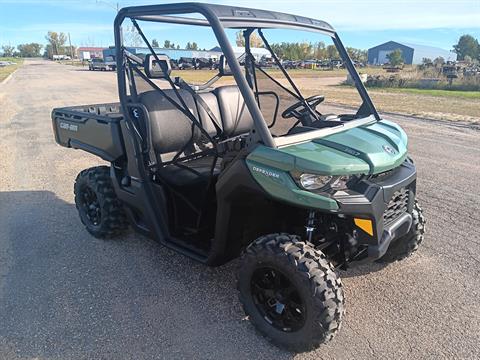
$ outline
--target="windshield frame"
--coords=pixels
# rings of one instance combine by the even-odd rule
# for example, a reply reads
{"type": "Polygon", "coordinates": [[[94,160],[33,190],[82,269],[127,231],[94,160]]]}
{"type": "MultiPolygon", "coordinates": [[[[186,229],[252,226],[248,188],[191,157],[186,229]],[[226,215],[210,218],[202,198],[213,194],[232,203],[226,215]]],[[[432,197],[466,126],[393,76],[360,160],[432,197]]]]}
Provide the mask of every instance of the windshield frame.
{"type": "Polygon", "coordinates": [[[246,105],[254,121],[254,128],[251,132],[254,142],[261,142],[266,146],[274,148],[301,141],[306,141],[340,131],[348,127],[343,124],[332,128],[315,130],[295,135],[284,135],[282,140],[273,137],[261,112],[253,92],[242,72],[241,66],[235,55],[231,44],[225,32],[225,28],[241,29],[246,30],[250,28],[271,29],[283,28],[323,33],[331,37],[362,99],[363,103],[359,110],[361,118],[349,121],[348,128],[359,126],[365,124],[365,118],[370,119],[373,115],[373,121],[379,121],[380,118],[351,60],[338,35],[330,25],[322,21],[286,14],[234,7],[196,3],[177,3],[173,4],[142,6],[122,8],[118,13],[114,22],[114,31],[117,67],[117,78],[119,97],[125,117],[129,118],[127,88],[126,81],[124,51],[121,27],[123,22],[126,18],[163,23],[170,22],[181,24],[211,27],[231,69],[236,83],[244,99],[246,105]],[[201,14],[205,19],[176,16],[170,16],[181,14],[201,14]],[[232,9],[235,16],[219,16],[219,12],[232,9]],[[266,16],[252,17],[257,12],[266,16]]]}

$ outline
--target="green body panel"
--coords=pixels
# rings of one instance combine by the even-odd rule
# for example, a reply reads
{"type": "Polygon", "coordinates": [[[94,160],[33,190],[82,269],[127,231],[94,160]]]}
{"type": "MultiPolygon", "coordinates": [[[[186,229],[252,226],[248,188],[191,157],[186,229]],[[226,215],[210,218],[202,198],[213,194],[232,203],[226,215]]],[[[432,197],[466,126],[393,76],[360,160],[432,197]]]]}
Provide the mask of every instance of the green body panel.
{"type": "Polygon", "coordinates": [[[287,171],[280,171],[277,169],[255,161],[247,159],[247,164],[254,178],[271,197],[296,205],[318,209],[333,210],[337,210],[338,208],[337,202],[328,197],[319,195],[299,188],[287,171]]]}
{"type": "Polygon", "coordinates": [[[398,167],[405,159],[407,155],[407,137],[404,131],[397,125],[391,122],[384,120],[373,124],[357,127],[303,143],[288,146],[276,149],[260,145],[247,157],[247,164],[253,176],[266,192],[275,198],[298,205],[329,210],[334,210],[338,209],[337,203],[331,198],[300,189],[291,177],[290,172],[309,173],[328,175],[376,174],[398,167]]]}

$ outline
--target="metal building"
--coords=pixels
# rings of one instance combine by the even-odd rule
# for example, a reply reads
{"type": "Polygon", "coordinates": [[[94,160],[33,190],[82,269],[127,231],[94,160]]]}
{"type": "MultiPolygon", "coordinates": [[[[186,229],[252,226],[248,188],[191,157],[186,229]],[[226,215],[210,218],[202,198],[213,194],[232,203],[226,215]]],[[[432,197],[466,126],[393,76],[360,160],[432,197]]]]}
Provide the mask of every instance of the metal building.
{"type": "Polygon", "coordinates": [[[401,43],[393,41],[390,41],[371,48],[368,51],[368,63],[374,65],[379,65],[388,63],[387,55],[397,49],[401,50],[405,64],[421,64],[424,57],[433,60],[438,57],[442,57],[447,61],[452,61],[456,60],[456,54],[450,51],[444,49],[428,46],[405,43],[401,43]]]}
{"type": "Polygon", "coordinates": [[[98,47],[79,47],[77,50],[77,57],[81,60],[88,60],[94,58],[102,58],[103,56],[103,52],[104,48],[98,47]]]}

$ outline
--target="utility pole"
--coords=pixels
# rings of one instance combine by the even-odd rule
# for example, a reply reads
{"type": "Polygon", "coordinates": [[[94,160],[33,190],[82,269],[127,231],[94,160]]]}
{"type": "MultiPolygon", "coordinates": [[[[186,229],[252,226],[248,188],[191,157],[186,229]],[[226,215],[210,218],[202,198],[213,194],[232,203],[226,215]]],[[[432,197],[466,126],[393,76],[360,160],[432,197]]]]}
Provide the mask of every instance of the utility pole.
{"type": "Polygon", "coordinates": [[[73,65],[74,60],[72,59],[74,59],[73,50],[71,43],[70,33],[68,33],[69,45],[70,49],[70,53],[72,65],[73,65]]]}

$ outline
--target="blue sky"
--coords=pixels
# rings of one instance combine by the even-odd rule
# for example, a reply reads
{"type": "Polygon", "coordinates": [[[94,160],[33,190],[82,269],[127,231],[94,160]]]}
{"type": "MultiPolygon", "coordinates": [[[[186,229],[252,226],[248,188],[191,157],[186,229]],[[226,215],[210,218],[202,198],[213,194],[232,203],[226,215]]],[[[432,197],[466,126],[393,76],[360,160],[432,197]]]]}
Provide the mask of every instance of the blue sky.
{"type": "MultiPolygon", "coordinates": [[[[335,27],[346,45],[365,49],[389,40],[440,47],[449,50],[462,34],[469,33],[480,39],[480,0],[405,0],[401,1],[373,0],[240,0],[204,0],[210,2],[268,9],[307,16],[327,21],[335,27]]],[[[14,45],[27,42],[36,42],[45,43],[45,35],[47,31],[70,32],[73,44],[79,46],[108,46],[113,44],[113,22],[116,12],[114,8],[117,1],[81,0],[0,0],[0,45],[9,44],[14,45]]],[[[162,43],[166,38],[183,45],[188,41],[196,41],[200,47],[210,48],[215,45],[214,39],[205,31],[196,32],[193,38],[191,29],[181,30],[168,25],[159,25],[158,29],[148,26],[148,37],[155,37],[162,43]]],[[[129,0],[119,0],[119,7],[157,3],[179,2],[178,1],[146,0],[135,1],[129,0]]],[[[278,35],[272,42],[286,40],[282,35],[278,35]]]]}

